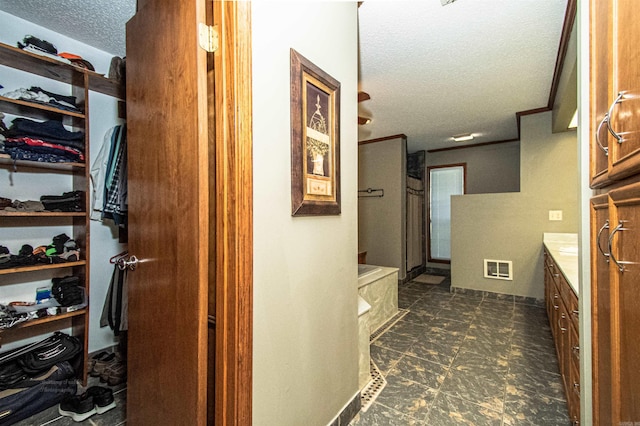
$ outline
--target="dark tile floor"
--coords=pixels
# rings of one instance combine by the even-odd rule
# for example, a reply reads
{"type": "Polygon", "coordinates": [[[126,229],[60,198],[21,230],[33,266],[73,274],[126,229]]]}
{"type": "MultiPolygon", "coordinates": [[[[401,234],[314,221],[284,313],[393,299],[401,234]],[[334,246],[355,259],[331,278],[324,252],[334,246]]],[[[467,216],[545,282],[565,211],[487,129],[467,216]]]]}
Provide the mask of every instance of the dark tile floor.
{"type": "MultiPolygon", "coordinates": [[[[532,425],[549,426],[570,424],[548,321],[544,309],[530,301],[500,298],[493,295],[451,294],[448,279],[438,286],[410,282],[399,287],[399,307],[410,311],[401,320],[375,340],[371,347],[371,357],[387,380],[386,386],[368,410],[357,415],[349,426],[395,426],[416,425],[443,426],[456,425],[499,426],[532,425]]],[[[55,406],[17,424],[21,426],[69,426],[79,424],[98,426],[118,426],[126,424],[126,386],[113,388],[117,408],[101,415],[97,414],[80,423],[59,415],[55,406]]]]}
{"type": "Polygon", "coordinates": [[[114,400],[116,403],[116,407],[102,414],[96,414],[81,422],[75,422],[69,417],[61,416],[58,412],[58,404],[16,424],[13,426],[69,426],[76,425],[99,426],[120,426],[126,424],[126,387],[124,384],[116,386],[108,386],[104,383],[100,383],[99,378],[90,377],[88,381],[88,386],[99,386],[108,387],[113,390],[114,400]]]}
{"type": "Polygon", "coordinates": [[[357,415],[349,426],[418,425],[440,426],[457,425],[491,425],[499,426],[532,425],[549,426],[570,424],[562,383],[550,329],[544,308],[535,301],[487,294],[452,294],[449,289],[450,282],[448,278],[439,286],[411,282],[399,287],[399,307],[410,310],[408,314],[371,344],[371,357],[385,377],[387,384],[368,410],[357,415]]]}

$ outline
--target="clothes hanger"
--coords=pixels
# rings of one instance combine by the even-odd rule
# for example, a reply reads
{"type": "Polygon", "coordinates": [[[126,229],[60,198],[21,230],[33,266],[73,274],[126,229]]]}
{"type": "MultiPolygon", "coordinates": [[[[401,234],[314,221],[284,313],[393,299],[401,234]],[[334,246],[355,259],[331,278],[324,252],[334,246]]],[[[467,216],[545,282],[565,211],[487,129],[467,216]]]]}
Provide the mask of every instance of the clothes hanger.
{"type": "Polygon", "coordinates": [[[122,259],[128,255],[128,250],[124,250],[124,251],[116,255],[112,256],[109,260],[110,264],[117,264],[120,259],[122,259]]]}

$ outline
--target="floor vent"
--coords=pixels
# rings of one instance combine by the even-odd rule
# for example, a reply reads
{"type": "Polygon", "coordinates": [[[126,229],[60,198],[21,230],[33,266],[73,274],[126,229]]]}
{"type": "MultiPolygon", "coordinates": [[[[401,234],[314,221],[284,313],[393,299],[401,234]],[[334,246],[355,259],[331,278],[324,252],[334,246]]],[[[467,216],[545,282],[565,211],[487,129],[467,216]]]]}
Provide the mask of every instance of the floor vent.
{"type": "Polygon", "coordinates": [[[371,380],[364,388],[361,392],[361,411],[365,413],[371,405],[382,391],[387,383],[385,379],[378,368],[373,361],[370,361],[370,368],[371,380]]]}
{"type": "Polygon", "coordinates": [[[486,278],[508,280],[513,280],[513,268],[512,261],[500,260],[484,259],[484,277],[486,278]]]}
{"type": "Polygon", "coordinates": [[[397,314],[396,314],[390,319],[382,325],[375,330],[370,336],[370,343],[372,343],[383,334],[387,331],[407,314],[409,313],[409,310],[403,309],[399,309],[397,314]]]}

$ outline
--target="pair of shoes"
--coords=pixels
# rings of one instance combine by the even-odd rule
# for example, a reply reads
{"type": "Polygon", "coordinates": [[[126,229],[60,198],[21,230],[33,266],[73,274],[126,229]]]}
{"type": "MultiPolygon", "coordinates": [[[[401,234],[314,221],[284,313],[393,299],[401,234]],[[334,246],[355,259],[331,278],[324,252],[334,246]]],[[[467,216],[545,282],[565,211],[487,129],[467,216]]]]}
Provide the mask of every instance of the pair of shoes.
{"type": "Polygon", "coordinates": [[[95,355],[90,358],[89,359],[87,363],[89,373],[90,372],[94,369],[94,368],[96,361],[104,359],[104,358],[110,354],[110,352],[105,351],[101,351],[101,352],[95,355]]]}
{"type": "Polygon", "coordinates": [[[111,365],[104,370],[100,376],[101,382],[105,382],[109,384],[107,385],[114,386],[126,382],[127,378],[127,366],[123,363],[119,362],[111,365]]]}
{"type": "Polygon", "coordinates": [[[99,377],[104,371],[108,367],[120,361],[118,356],[116,353],[102,352],[92,358],[93,363],[89,365],[91,366],[89,373],[92,377],[99,377]]]}
{"type": "Polygon", "coordinates": [[[71,397],[60,403],[58,407],[58,411],[60,415],[70,417],[76,422],[81,422],[87,419],[96,413],[101,414],[116,407],[115,401],[111,389],[94,386],[89,388],[82,394],[71,397]]]}

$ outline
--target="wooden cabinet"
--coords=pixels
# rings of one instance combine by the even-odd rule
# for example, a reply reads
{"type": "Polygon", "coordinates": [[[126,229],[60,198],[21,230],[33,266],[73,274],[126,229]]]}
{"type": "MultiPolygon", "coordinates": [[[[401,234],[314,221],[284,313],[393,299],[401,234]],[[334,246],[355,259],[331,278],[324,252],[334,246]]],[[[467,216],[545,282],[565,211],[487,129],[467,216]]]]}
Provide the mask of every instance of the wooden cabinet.
{"type": "Polygon", "coordinates": [[[637,336],[640,332],[640,314],[638,310],[640,303],[640,227],[640,182],[609,191],[610,221],[610,262],[609,266],[610,276],[611,340],[611,353],[612,413],[614,424],[620,424],[626,422],[640,422],[640,340],[637,336]]]}
{"type": "Polygon", "coordinates": [[[590,98],[591,187],[599,189],[600,194],[591,199],[591,286],[593,382],[593,424],[605,426],[640,422],[640,341],[636,338],[640,330],[640,311],[636,308],[640,302],[640,267],[640,237],[638,224],[640,220],[640,84],[638,45],[640,41],[640,22],[638,18],[638,3],[634,0],[590,0],[590,98]]]}
{"type": "Polygon", "coordinates": [[[609,180],[608,169],[609,133],[605,122],[610,104],[608,82],[608,12],[610,5],[610,0],[591,0],[590,31],[590,81],[596,83],[590,85],[590,96],[591,100],[590,107],[590,165],[591,187],[596,188],[606,185],[609,180]]]}
{"type": "Polygon", "coordinates": [[[563,381],[570,416],[572,424],[579,425],[580,417],[580,401],[579,394],[580,380],[579,375],[578,302],[576,295],[550,253],[545,248],[544,257],[545,301],[551,329],[554,338],[560,371],[563,381]]]}
{"type": "Polygon", "coordinates": [[[593,273],[591,290],[592,318],[592,330],[593,412],[593,418],[594,424],[613,424],[611,420],[611,396],[612,392],[611,373],[611,321],[609,271],[609,253],[608,249],[609,227],[609,214],[608,195],[604,194],[591,199],[591,266],[593,273]]]}
{"type": "Polygon", "coordinates": [[[591,177],[592,187],[598,188],[640,172],[640,75],[637,71],[640,66],[640,57],[637,53],[637,48],[640,43],[640,22],[637,18],[638,14],[638,5],[636,0],[591,0],[591,73],[590,77],[591,115],[590,125],[591,135],[591,177]]]}
{"type": "MultiPolygon", "coordinates": [[[[7,154],[0,154],[0,168],[5,168],[26,175],[28,179],[40,182],[42,195],[59,195],[63,192],[83,190],[85,194],[83,208],[81,212],[29,212],[0,210],[0,227],[16,229],[34,239],[30,244],[49,244],[54,234],[50,230],[60,230],[76,241],[80,252],[80,260],[54,264],[38,264],[29,266],[0,269],[0,285],[26,286],[30,283],[49,280],[54,277],[73,275],[79,277],[87,297],[89,296],[89,272],[90,244],[89,240],[90,184],[89,168],[86,162],[49,163],[23,160],[14,161],[7,154]],[[46,176],[56,176],[52,180],[46,176]],[[52,187],[51,180],[56,182],[52,187]]],[[[84,149],[85,159],[89,159],[89,115],[88,94],[90,88],[110,95],[121,97],[123,90],[119,84],[92,72],[37,55],[0,43],[0,65],[25,72],[24,88],[30,86],[29,76],[33,74],[70,85],[69,93],[76,97],[80,112],[67,111],[48,105],[0,97],[0,112],[36,120],[59,120],[71,130],[85,132],[84,149]]],[[[72,334],[80,339],[84,348],[83,369],[78,374],[79,378],[86,382],[87,373],[86,360],[88,342],[89,316],[88,307],[75,311],[33,319],[0,331],[0,343],[17,342],[26,337],[59,329],[70,328],[72,334]]],[[[12,253],[16,253],[19,247],[11,247],[12,253]]]]}

